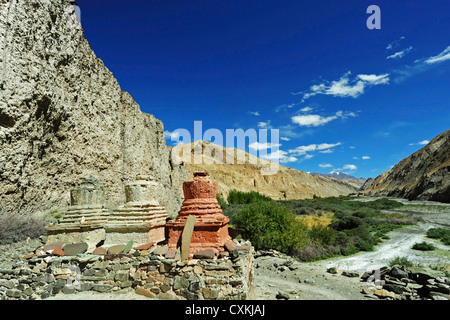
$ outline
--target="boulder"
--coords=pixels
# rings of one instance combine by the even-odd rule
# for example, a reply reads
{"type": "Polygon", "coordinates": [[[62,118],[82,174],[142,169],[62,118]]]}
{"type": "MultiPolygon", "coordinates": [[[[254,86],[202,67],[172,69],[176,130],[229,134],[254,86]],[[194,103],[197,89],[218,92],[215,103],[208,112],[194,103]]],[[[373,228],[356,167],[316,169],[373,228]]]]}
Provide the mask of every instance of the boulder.
{"type": "Polygon", "coordinates": [[[84,242],[80,242],[82,243],[78,243],[68,244],[64,245],[62,249],[68,256],[74,256],[78,254],[84,253],[86,252],[88,248],[88,244],[84,242]]]}
{"type": "Polygon", "coordinates": [[[385,289],[377,289],[379,290],[375,290],[374,295],[382,299],[386,298],[390,298],[394,299],[396,298],[396,294],[393,292],[389,291],[385,289]]]}
{"type": "Polygon", "coordinates": [[[213,259],[215,256],[215,250],[213,249],[203,249],[205,250],[200,250],[196,252],[195,251],[194,258],[199,259],[213,259]]]}

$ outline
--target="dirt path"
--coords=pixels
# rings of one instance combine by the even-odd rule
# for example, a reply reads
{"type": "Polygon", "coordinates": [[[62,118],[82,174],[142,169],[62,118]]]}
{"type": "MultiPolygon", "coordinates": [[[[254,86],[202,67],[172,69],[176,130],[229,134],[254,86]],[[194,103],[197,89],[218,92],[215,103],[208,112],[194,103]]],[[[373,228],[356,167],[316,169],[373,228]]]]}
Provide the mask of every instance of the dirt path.
{"type": "Polygon", "coordinates": [[[268,256],[256,258],[257,268],[255,269],[256,279],[255,299],[260,300],[272,300],[277,299],[277,295],[281,292],[288,295],[289,300],[361,300],[366,298],[360,293],[365,284],[360,281],[359,277],[351,278],[341,275],[341,273],[335,274],[327,273],[325,267],[312,263],[307,263],[293,262],[291,266],[295,268],[294,270],[289,269],[282,266],[286,259],[268,256]]]}
{"type": "Polygon", "coordinates": [[[363,272],[378,269],[389,264],[395,257],[406,257],[408,260],[427,263],[438,262],[436,258],[425,256],[421,253],[411,249],[414,243],[425,241],[430,242],[433,240],[426,238],[426,231],[436,225],[429,223],[420,223],[414,226],[397,230],[389,233],[390,239],[376,247],[375,251],[371,252],[363,252],[347,257],[338,258],[317,262],[317,265],[321,265],[327,268],[332,267],[338,267],[339,269],[359,272],[363,272]]]}

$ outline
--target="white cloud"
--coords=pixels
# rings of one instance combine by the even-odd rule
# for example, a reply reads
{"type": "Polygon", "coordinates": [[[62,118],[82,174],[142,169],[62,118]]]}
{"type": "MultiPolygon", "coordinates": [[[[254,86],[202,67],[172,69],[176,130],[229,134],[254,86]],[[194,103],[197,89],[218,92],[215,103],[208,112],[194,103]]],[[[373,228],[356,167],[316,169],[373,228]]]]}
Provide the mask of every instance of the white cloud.
{"type": "Polygon", "coordinates": [[[357,170],[359,168],[356,165],[352,164],[346,164],[341,168],[333,169],[333,171],[338,172],[342,172],[351,173],[357,170]]]}
{"type": "Polygon", "coordinates": [[[368,160],[372,158],[369,156],[362,156],[363,161],[364,160],[368,160]]]}
{"type": "Polygon", "coordinates": [[[425,61],[426,64],[430,64],[439,63],[448,60],[450,60],[450,46],[448,46],[444,51],[435,56],[430,57],[427,59],[425,61]]]}
{"type": "Polygon", "coordinates": [[[427,140],[422,140],[422,141],[415,143],[409,143],[409,146],[420,145],[426,145],[431,141],[427,140]]]}
{"type": "Polygon", "coordinates": [[[284,156],[286,157],[282,157],[280,160],[280,163],[287,163],[296,162],[298,159],[296,157],[290,156],[284,156]]]}
{"type": "Polygon", "coordinates": [[[283,111],[287,109],[290,109],[299,103],[292,103],[290,104],[284,104],[280,105],[275,108],[275,112],[278,112],[283,111]]]}
{"type": "Polygon", "coordinates": [[[393,49],[394,48],[398,47],[401,40],[405,39],[405,37],[403,36],[401,37],[399,38],[401,39],[395,40],[393,41],[386,46],[386,49],[389,50],[393,49]]]}
{"type": "Polygon", "coordinates": [[[336,97],[349,97],[356,98],[362,94],[363,94],[366,87],[371,86],[385,84],[389,84],[389,73],[379,75],[371,74],[359,74],[353,79],[348,78],[351,72],[349,71],[339,79],[330,82],[326,81],[323,83],[311,86],[310,91],[306,93],[300,92],[292,94],[303,94],[303,101],[313,96],[321,94],[324,95],[330,95],[336,97]]]}
{"type": "Polygon", "coordinates": [[[357,76],[357,77],[370,85],[374,85],[387,84],[389,83],[389,74],[376,75],[374,74],[361,74],[357,76]]]}
{"type": "Polygon", "coordinates": [[[257,126],[260,128],[267,129],[271,128],[271,122],[272,121],[268,120],[264,122],[258,122],[257,126]]]}
{"type": "Polygon", "coordinates": [[[333,165],[328,163],[324,163],[326,164],[319,164],[319,167],[324,168],[329,168],[333,167],[333,165]]]}
{"type": "Polygon", "coordinates": [[[165,130],[163,133],[164,139],[169,140],[178,140],[179,136],[180,138],[180,133],[178,132],[173,132],[165,130]]]}
{"type": "Polygon", "coordinates": [[[343,170],[355,171],[357,170],[357,166],[353,164],[347,164],[343,166],[343,170]]]}
{"type": "Polygon", "coordinates": [[[326,154],[330,154],[334,152],[332,149],[327,149],[325,150],[319,151],[319,153],[326,154]]]}
{"type": "Polygon", "coordinates": [[[347,112],[339,111],[334,114],[334,115],[326,117],[321,116],[316,114],[300,115],[295,116],[291,117],[292,122],[299,125],[300,126],[312,127],[316,127],[324,125],[330,122],[339,118],[346,119],[344,118],[351,117],[356,117],[356,114],[352,112],[347,112]]]}
{"type": "Polygon", "coordinates": [[[309,112],[313,110],[313,108],[309,107],[305,107],[299,110],[302,112],[309,112]]]}
{"type": "Polygon", "coordinates": [[[405,80],[413,76],[416,76],[428,70],[434,66],[445,61],[450,60],[450,45],[440,53],[434,56],[423,58],[418,59],[414,61],[414,64],[410,65],[406,65],[398,69],[393,71],[394,75],[393,79],[395,83],[400,83],[405,80]]]}
{"type": "Polygon", "coordinates": [[[281,144],[275,143],[264,143],[254,142],[249,145],[249,148],[260,151],[261,150],[265,150],[275,148],[277,148],[281,146],[281,144]]]}
{"type": "Polygon", "coordinates": [[[291,139],[287,137],[280,137],[280,140],[285,141],[290,141],[291,139]]]}
{"type": "Polygon", "coordinates": [[[266,155],[262,155],[261,158],[268,160],[282,163],[286,163],[295,162],[298,160],[296,157],[288,155],[289,154],[285,151],[281,150],[278,150],[276,151],[266,155]]]}
{"type": "Polygon", "coordinates": [[[413,49],[413,47],[411,46],[401,51],[399,51],[393,54],[386,57],[386,59],[399,59],[404,57],[406,53],[407,53],[413,49]]]}
{"type": "Polygon", "coordinates": [[[248,113],[254,116],[261,116],[261,114],[257,111],[251,111],[248,113]]]}
{"type": "MultiPolygon", "coordinates": [[[[287,151],[281,150],[277,150],[266,155],[260,155],[260,157],[267,160],[276,161],[283,163],[295,162],[300,160],[296,157],[303,156],[303,160],[310,159],[315,156],[310,152],[322,152],[330,149],[337,146],[341,145],[341,142],[331,143],[312,144],[304,146],[300,146],[294,149],[290,149],[287,151]]],[[[262,144],[255,142],[250,145],[249,147],[255,150],[264,150],[268,149],[272,147],[278,147],[282,145],[278,144],[268,144],[264,143],[262,144]]],[[[333,165],[328,165],[331,167],[333,165]]]]}
{"type": "Polygon", "coordinates": [[[341,142],[338,142],[334,144],[325,143],[319,144],[312,144],[305,146],[301,146],[297,147],[294,149],[290,149],[288,150],[290,154],[300,156],[305,155],[309,152],[325,150],[333,148],[342,144],[341,142]]]}

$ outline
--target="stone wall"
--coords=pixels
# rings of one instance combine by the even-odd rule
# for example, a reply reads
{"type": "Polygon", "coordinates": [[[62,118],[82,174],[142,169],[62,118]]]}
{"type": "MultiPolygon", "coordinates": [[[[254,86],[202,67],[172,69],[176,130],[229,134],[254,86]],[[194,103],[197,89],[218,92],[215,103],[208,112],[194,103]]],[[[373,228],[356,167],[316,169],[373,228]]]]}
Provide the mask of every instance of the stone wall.
{"type": "Polygon", "coordinates": [[[8,269],[0,269],[0,299],[16,299],[25,300],[44,299],[57,294],[75,294],[85,291],[103,292],[131,291],[149,298],[160,299],[187,300],[214,300],[218,299],[233,300],[242,300],[252,298],[254,286],[253,248],[248,244],[241,244],[230,256],[217,259],[193,259],[184,261],[173,259],[167,259],[153,252],[145,255],[131,254],[109,254],[105,255],[83,254],[59,257],[54,254],[38,255],[31,255],[23,257],[8,269]]]}

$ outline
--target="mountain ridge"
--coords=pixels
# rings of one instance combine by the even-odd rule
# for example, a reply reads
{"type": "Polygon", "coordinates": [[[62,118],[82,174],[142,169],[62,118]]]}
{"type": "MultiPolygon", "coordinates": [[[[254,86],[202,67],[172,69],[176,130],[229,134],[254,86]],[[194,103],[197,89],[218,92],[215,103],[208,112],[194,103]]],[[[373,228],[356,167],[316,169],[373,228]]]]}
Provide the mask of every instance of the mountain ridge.
{"type": "Polygon", "coordinates": [[[450,129],[437,136],[425,146],[408,157],[401,161],[392,168],[378,176],[364,192],[369,195],[378,196],[388,196],[405,198],[411,200],[426,200],[450,203],[450,129]]]}
{"type": "MultiPolygon", "coordinates": [[[[349,185],[331,177],[318,176],[314,176],[302,171],[286,167],[279,165],[277,173],[272,175],[262,175],[260,170],[264,167],[268,167],[273,166],[273,162],[256,157],[240,149],[232,149],[223,147],[210,142],[200,140],[172,147],[172,152],[181,154],[181,150],[184,148],[190,152],[190,160],[186,157],[182,165],[192,173],[196,171],[207,171],[214,180],[218,181],[219,185],[219,194],[226,199],[230,191],[233,189],[246,192],[251,191],[256,191],[277,200],[288,200],[310,198],[317,196],[323,197],[345,195],[357,191],[357,187],[349,185]],[[223,152],[223,159],[226,160],[226,155],[233,156],[233,164],[226,164],[214,163],[218,158],[216,152],[223,152]],[[241,164],[237,164],[237,154],[240,152],[244,155],[245,163],[241,164]],[[195,164],[194,153],[197,149],[197,154],[201,154],[201,163],[195,164]],[[250,163],[251,159],[255,164],[250,163]]],[[[176,157],[172,153],[172,160],[176,157]]]]}

